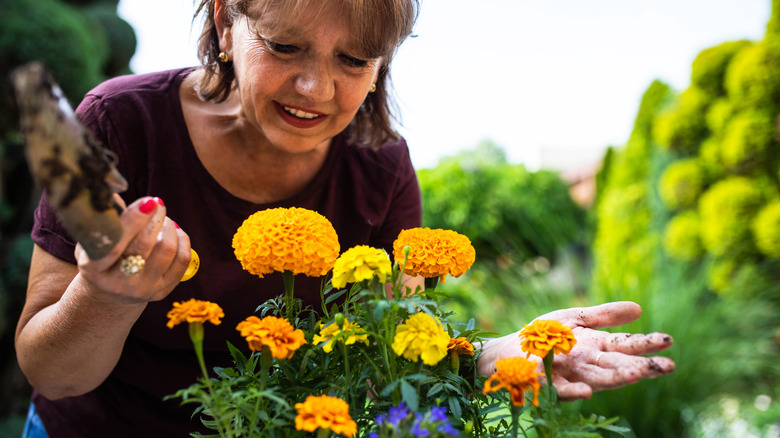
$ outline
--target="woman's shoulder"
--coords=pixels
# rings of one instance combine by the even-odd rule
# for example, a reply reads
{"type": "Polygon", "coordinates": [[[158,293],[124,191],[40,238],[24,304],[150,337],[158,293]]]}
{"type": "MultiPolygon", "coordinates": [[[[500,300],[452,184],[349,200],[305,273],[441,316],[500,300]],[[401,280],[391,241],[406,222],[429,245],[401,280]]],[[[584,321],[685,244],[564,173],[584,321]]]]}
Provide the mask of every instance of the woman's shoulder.
{"type": "Polygon", "coordinates": [[[378,166],[392,172],[396,172],[399,167],[411,167],[411,162],[409,150],[406,141],[403,137],[399,136],[395,139],[389,140],[379,147],[373,147],[350,145],[348,143],[344,149],[349,157],[353,160],[359,161],[372,167],[378,166]]]}
{"type": "Polygon", "coordinates": [[[103,82],[87,93],[87,96],[92,96],[102,98],[102,99],[142,93],[157,93],[166,91],[174,88],[178,89],[178,86],[186,75],[190,73],[195,68],[189,67],[150,73],[140,74],[130,74],[111,78],[103,82]]]}

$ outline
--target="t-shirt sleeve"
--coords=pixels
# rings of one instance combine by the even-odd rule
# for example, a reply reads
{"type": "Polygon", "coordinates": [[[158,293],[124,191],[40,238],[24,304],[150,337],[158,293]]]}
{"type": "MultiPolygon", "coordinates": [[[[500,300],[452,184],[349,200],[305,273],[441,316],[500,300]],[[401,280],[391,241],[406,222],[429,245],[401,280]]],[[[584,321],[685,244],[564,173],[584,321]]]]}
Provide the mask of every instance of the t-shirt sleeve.
{"type": "MultiPolygon", "coordinates": [[[[34,221],[31,233],[31,237],[34,243],[49,253],[67,262],[76,264],[74,253],[76,243],[64,227],[49,202],[45,192],[44,192],[34,213],[34,221]]],[[[87,95],[77,109],[76,114],[84,125],[93,132],[102,144],[103,140],[101,136],[102,132],[98,123],[99,118],[98,113],[100,107],[98,98],[92,95],[87,95]]]]}

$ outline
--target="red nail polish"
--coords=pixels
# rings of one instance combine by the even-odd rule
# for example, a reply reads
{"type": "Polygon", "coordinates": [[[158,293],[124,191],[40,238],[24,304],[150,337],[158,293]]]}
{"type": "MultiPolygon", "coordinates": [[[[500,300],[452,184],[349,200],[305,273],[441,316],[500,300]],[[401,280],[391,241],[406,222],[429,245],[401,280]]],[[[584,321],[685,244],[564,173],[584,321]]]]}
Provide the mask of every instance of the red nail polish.
{"type": "Polygon", "coordinates": [[[140,211],[145,214],[149,214],[150,213],[155,209],[158,204],[154,199],[149,199],[141,204],[139,207],[139,211],[140,211]]]}
{"type": "Polygon", "coordinates": [[[177,221],[173,221],[172,219],[172,221],[174,224],[176,228],[176,229],[180,229],[180,226],[175,222],[177,221]]]}
{"type": "Polygon", "coordinates": [[[156,197],[154,198],[160,206],[164,206],[164,203],[161,198],[156,197]]]}

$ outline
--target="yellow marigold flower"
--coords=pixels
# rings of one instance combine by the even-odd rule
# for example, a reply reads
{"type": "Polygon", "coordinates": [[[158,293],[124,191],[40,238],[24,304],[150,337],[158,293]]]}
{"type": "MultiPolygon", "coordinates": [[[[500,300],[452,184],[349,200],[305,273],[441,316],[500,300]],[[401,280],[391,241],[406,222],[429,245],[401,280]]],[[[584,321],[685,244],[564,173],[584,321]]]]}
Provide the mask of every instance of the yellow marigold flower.
{"type": "Polygon", "coordinates": [[[458,277],[467,271],[475,261],[475,251],[469,239],[465,236],[450,230],[423,228],[414,228],[401,231],[393,246],[394,257],[401,264],[404,259],[404,247],[408,245],[411,249],[406,262],[405,273],[411,275],[420,275],[426,278],[439,277],[443,283],[447,274],[458,277]]]}
{"type": "Polygon", "coordinates": [[[435,365],[447,355],[447,348],[450,338],[438,320],[425,313],[418,313],[409,317],[405,323],[398,326],[393,342],[392,347],[395,353],[415,362],[422,358],[424,365],[435,365]]]}
{"type": "Polygon", "coordinates": [[[317,396],[309,395],[304,403],[296,403],[295,407],[297,411],[297,415],[295,419],[296,430],[302,430],[310,432],[314,432],[319,428],[326,429],[339,434],[349,437],[354,436],[357,432],[357,425],[351,418],[349,414],[349,405],[343,400],[338,398],[325,395],[317,396]]]}
{"type": "Polygon", "coordinates": [[[305,209],[294,207],[290,208],[277,208],[258,211],[247,218],[234,235],[232,245],[236,256],[245,270],[260,277],[275,271],[283,272],[288,271],[313,277],[325,275],[332,268],[340,249],[337,235],[331,223],[319,213],[305,209]]]}
{"type": "MultiPolygon", "coordinates": [[[[319,334],[313,336],[313,344],[318,344],[326,342],[322,349],[326,353],[332,352],[334,342],[333,338],[342,332],[338,325],[334,322],[321,329],[319,334]]],[[[345,341],[344,338],[339,339],[347,345],[351,345],[357,342],[361,342],[368,346],[368,334],[366,334],[358,324],[355,324],[345,319],[343,329],[344,332],[349,333],[345,341]]]]}
{"type": "Polygon", "coordinates": [[[454,338],[449,341],[447,348],[449,352],[455,351],[457,354],[462,355],[474,356],[474,348],[472,344],[464,337],[457,337],[459,338],[454,338]]]}
{"type": "Polygon", "coordinates": [[[263,346],[268,346],[274,358],[281,359],[288,359],[292,357],[295,350],[306,343],[305,336],[302,330],[296,329],[285,319],[269,316],[262,319],[262,320],[255,316],[251,316],[239,323],[236,328],[247,341],[252,351],[261,351],[263,346]]]}
{"type": "Polygon", "coordinates": [[[347,283],[355,283],[376,277],[381,282],[385,282],[391,273],[392,266],[390,260],[385,251],[365,245],[360,245],[349,249],[339,256],[333,267],[333,275],[332,284],[334,288],[341,288],[345,287],[347,283]]]}
{"type": "Polygon", "coordinates": [[[196,322],[203,323],[208,321],[215,325],[219,325],[221,322],[220,318],[225,316],[222,308],[216,304],[208,301],[204,301],[193,299],[183,302],[173,302],[173,308],[166,314],[170,321],[166,324],[168,328],[172,328],[176,325],[183,322],[192,323],[196,322]]]}
{"type": "Polygon", "coordinates": [[[540,384],[538,378],[545,374],[535,372],[537,363],[521,357],[510,357],[501,359],[496,362],[496,372],[485,382],[483,390],[485,394],[504,388],[509,391],[513,405],[518,406],[524,406],[524,392],[533,389],[533,397],[532,404],[539,407],[538,395],[540,384]]]}
{"type": "Polygon", "coordinates": [[[550,350],[554,350],[554,354],[568,354],[577,342],[570,328],[555,320],[537,320],[530,324],[524,326],[520,334],[522,350],[527,353],[527,357],[532,354],[542,358],[546,356],[550,350]]]}

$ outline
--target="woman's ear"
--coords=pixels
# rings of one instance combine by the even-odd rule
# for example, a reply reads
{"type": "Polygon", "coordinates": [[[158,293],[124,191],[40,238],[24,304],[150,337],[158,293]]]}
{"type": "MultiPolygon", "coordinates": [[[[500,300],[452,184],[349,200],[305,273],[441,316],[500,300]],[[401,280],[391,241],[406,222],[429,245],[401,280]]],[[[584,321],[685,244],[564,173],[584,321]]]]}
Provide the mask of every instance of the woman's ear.
{"type": "Polygon", "coordinates": [[[219,46],[220,50],[227,52],[232,48],[232,21],[228,16],[224,2],[221,0],[214,0],[214,22],[219,42],[219,46]]]}

